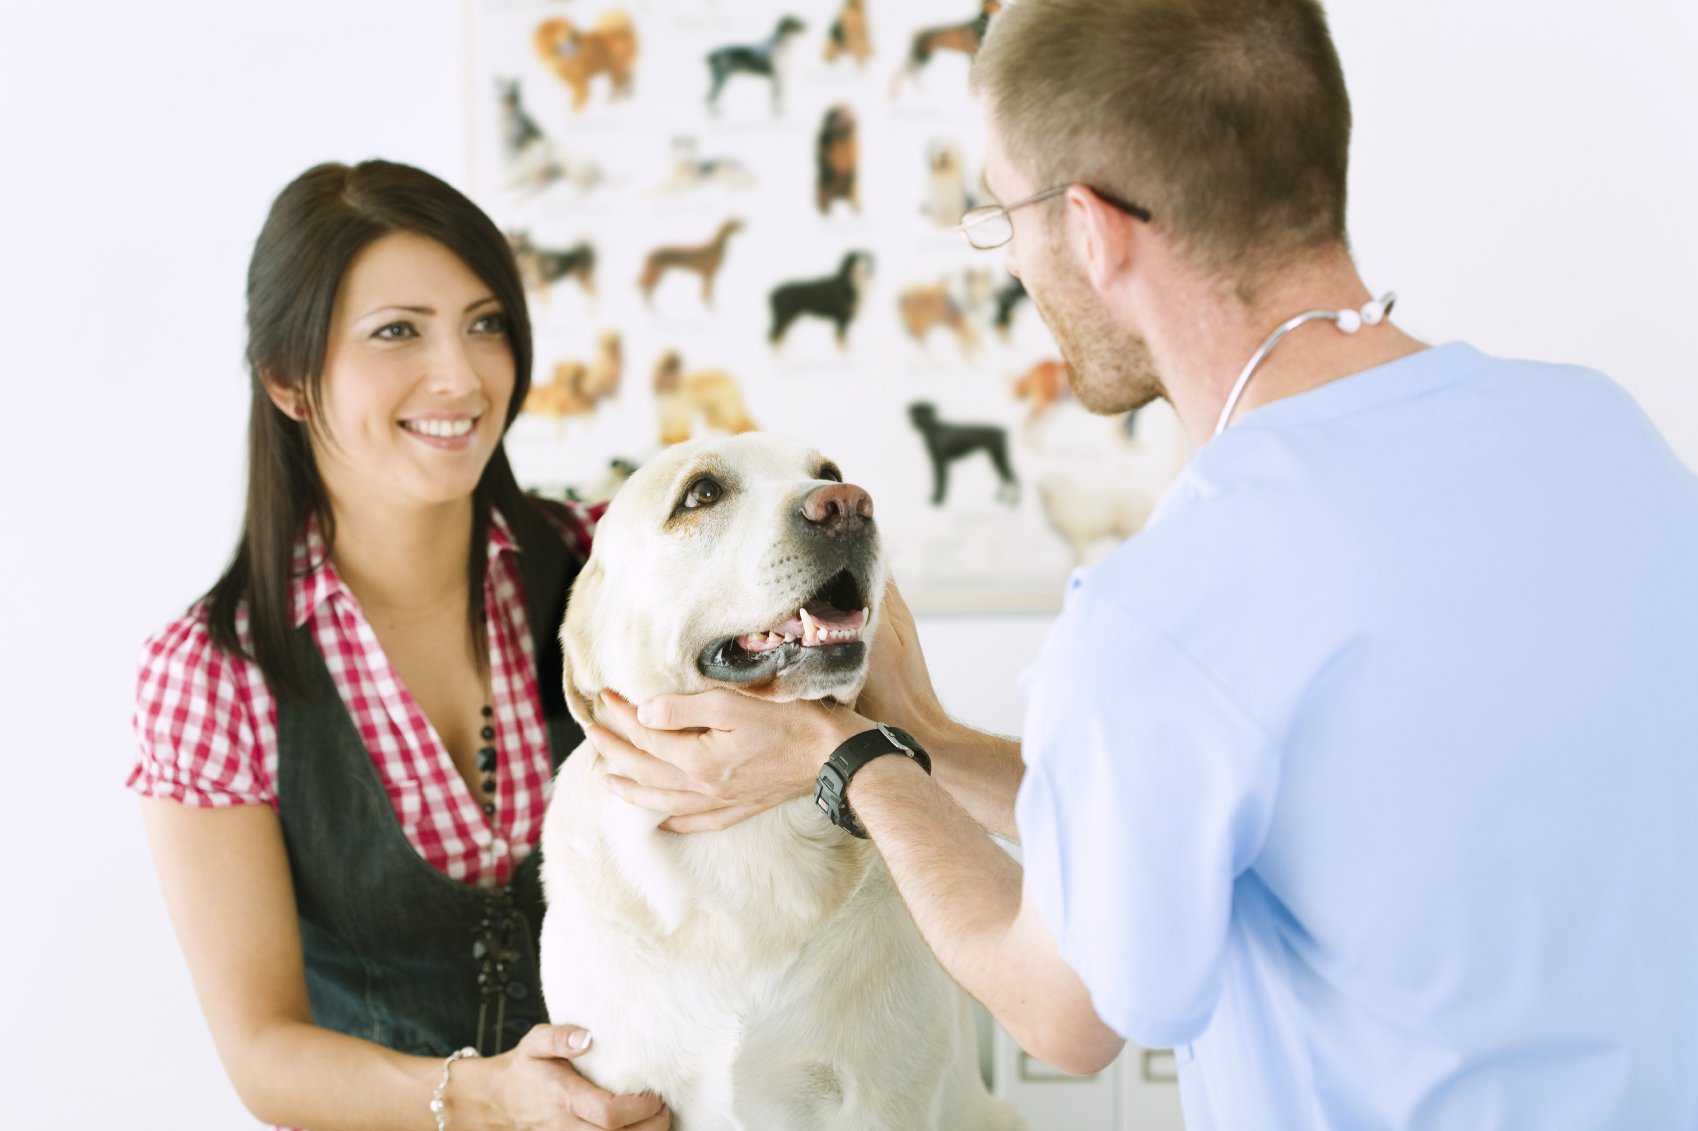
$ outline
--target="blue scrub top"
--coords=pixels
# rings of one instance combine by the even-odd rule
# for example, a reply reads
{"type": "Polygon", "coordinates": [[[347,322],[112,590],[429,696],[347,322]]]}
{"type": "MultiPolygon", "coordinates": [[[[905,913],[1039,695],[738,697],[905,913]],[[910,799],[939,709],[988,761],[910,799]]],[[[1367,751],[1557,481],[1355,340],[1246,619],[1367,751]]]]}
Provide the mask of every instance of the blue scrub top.
{"type": "Polygon", "coordinates": [[[1698,578],[1698,483],[1621,388],[1590,370],[1492,358],[1451,343],[1254,410],[1195,456],[1144,531],[1071,581],[1063,612],[1023,684],[1029,698],[1018,821],[1029,888],[1106,1024],[1144,1046],[1178,1048],[1188,1129],[1649,1128],[1698,1126],[1698,578]]]}

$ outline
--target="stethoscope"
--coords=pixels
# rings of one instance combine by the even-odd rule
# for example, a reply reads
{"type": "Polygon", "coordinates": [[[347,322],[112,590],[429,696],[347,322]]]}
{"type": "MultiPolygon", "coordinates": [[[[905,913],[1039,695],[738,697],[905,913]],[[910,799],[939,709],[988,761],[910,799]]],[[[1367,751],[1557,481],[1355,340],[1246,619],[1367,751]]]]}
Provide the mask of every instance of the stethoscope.
{"type": "Polygon", "coordinates": [[[1213,433],[1217,437],[1228,427],[1239,400],[1253,373],[1282,338],[1293,329],[1309,321],[1332,320],[1341,333],[1354,334],[1365,325],[1378,325],[1388,316],[1396,300],[1396,293],[1388,291],[1377,300],[1371,300],[1358,309],[1332,310],[1310,310],[1291,317],[1276,328],[1263,342],[1249,360],[1237,379],[1226,401],[1213,433]]]}

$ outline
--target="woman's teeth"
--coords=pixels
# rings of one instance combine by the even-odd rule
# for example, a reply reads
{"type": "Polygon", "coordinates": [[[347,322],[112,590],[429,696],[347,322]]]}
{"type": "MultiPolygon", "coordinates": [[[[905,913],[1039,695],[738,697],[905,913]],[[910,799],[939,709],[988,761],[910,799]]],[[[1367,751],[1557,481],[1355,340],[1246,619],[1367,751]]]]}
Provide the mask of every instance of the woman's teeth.
{"type": "Polygon", "coordinates": [[[452,438],[467,435],[475,426],[476,420],[472,418],[463,418],[454,420],[443,420],[433,419],[401,422],[403,428],[425,435],[442,438],[452,438]]]}

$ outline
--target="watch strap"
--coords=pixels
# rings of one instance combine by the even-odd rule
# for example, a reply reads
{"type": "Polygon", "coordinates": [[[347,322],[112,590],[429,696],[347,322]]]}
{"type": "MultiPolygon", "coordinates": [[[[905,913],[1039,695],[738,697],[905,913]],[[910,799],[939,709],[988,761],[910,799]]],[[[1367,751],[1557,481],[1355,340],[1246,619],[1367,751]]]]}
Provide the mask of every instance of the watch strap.
{"type": "Polygon", "coordinates": [[[859,838],[865,839],[869,836],[848,805],[846,793],[853,776],[867,763],[880,756],[891,754],[903,754],[917,763],[930,775],[932,769],[931,758],[908,733],[898,728],[880,723],[873,729],[854,735],[835,749],[822,766],[816,780],[815,803],[832,822],[859,838]]]}

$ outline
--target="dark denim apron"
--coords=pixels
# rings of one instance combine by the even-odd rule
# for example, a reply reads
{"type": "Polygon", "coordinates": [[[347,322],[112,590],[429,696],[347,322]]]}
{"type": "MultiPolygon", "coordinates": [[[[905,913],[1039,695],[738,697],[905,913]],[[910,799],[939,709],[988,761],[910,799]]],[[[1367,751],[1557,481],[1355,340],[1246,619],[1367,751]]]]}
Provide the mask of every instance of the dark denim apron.
{"type": "MultiPolygon", "coordinates": [[[[491,891],[453,881],[428,864],[406,839],[382,782],[307,627],[298,636],[310,674],[310,698],[301,702],[279,701],[279,812],[292,875],[312,1009],[316,1024],[410,1053],[440,1057],[468,1045],[489,1056],[509,1049],[535,1024],[548,1021],[536,959],[544,905],[536,850],[518,867],[505,890],[491,891]]],[[[519,546],[525,601],[537,659],[537,682],[555,771],[583,737],[565,708],[558,631],[570,585],[580,565],[542,517],[528,514],[506,516],[519,546]]]]}

